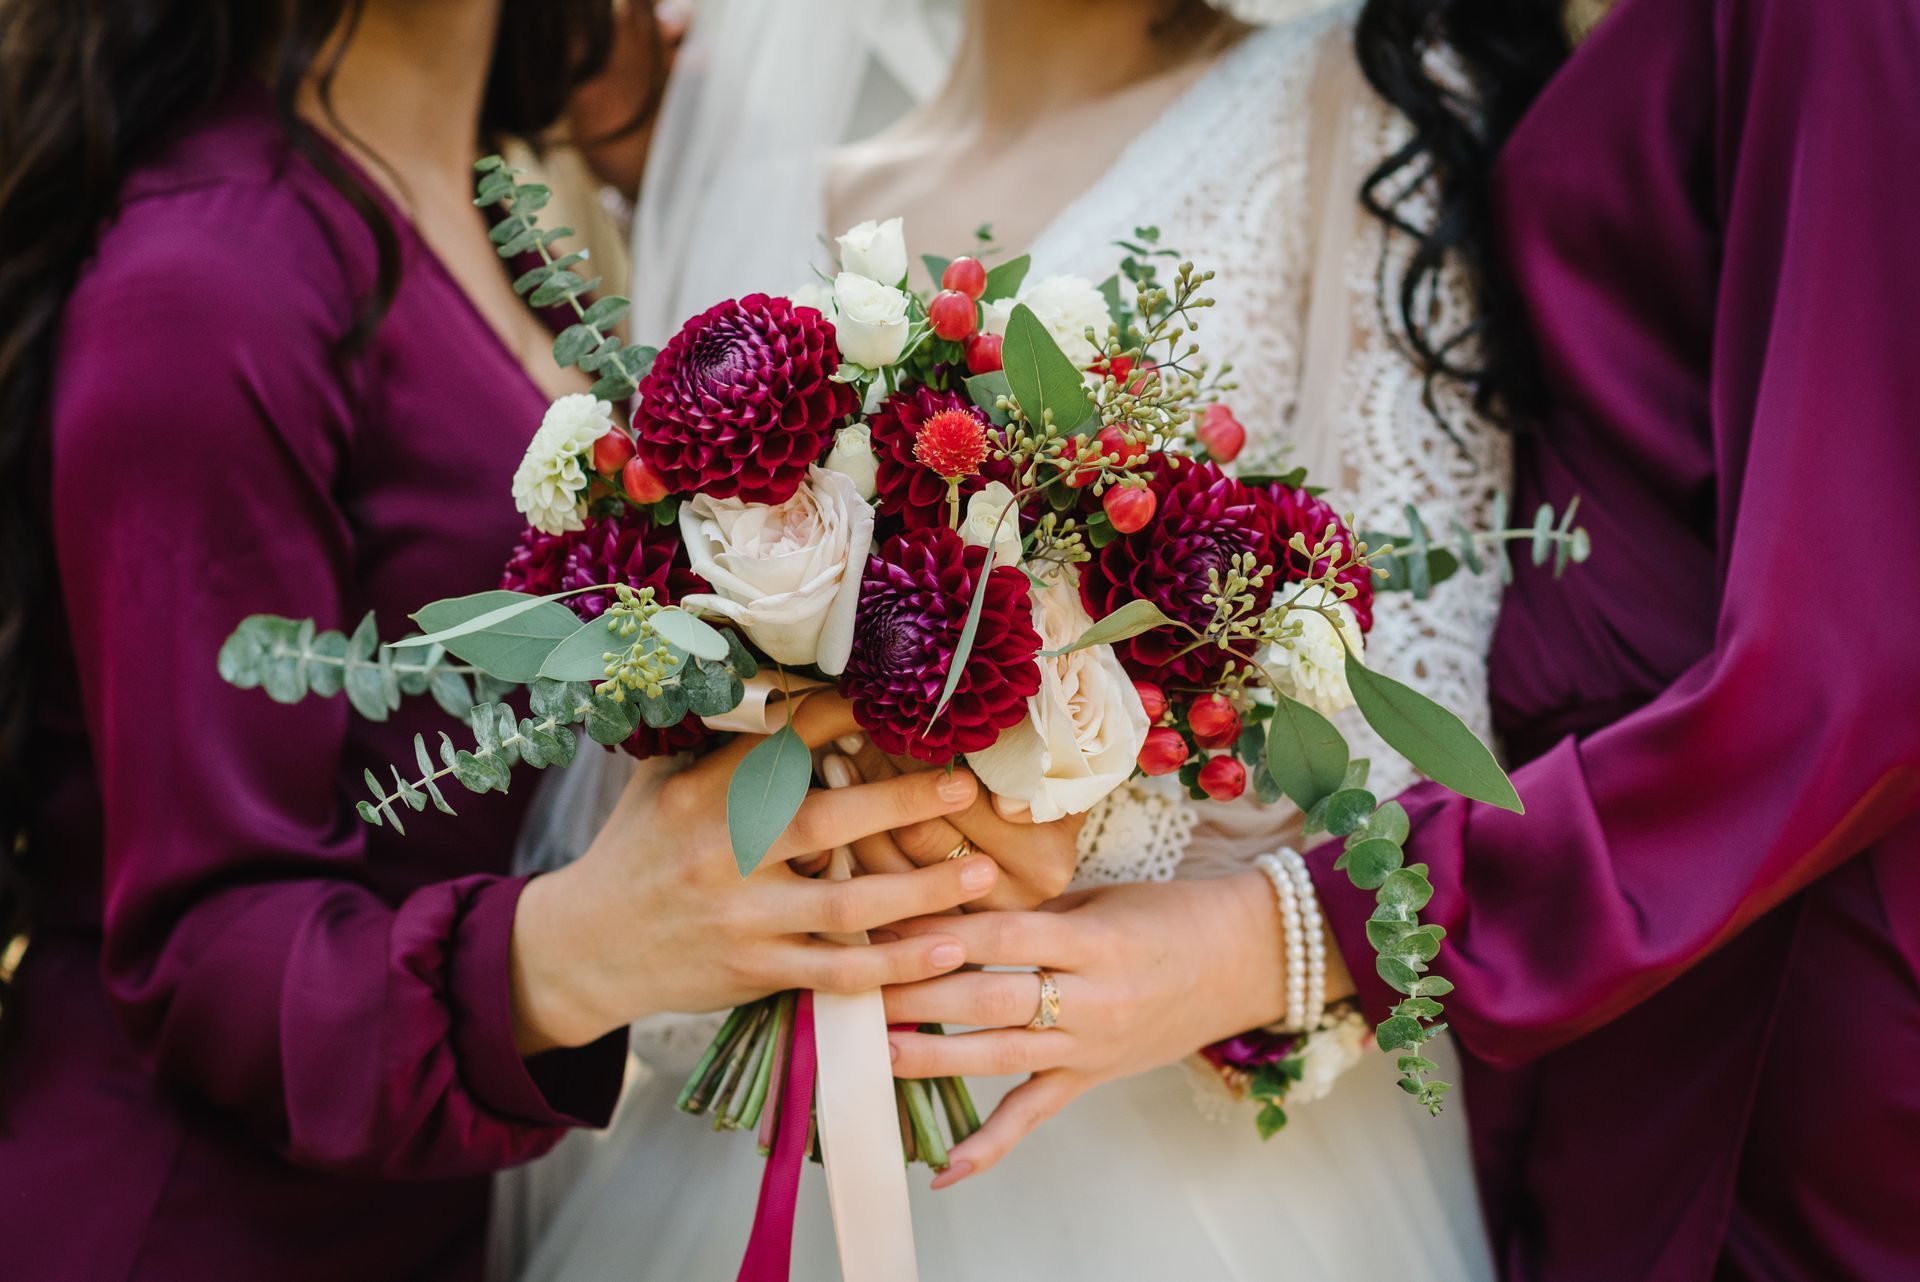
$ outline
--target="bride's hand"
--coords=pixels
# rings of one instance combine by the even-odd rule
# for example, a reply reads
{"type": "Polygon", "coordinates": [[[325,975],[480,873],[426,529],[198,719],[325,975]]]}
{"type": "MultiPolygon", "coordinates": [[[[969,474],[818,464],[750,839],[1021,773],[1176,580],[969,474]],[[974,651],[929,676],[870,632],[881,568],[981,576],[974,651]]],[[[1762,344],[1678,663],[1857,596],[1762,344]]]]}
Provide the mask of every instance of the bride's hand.
{"type": "MultiPolygon", "coordinates": [[[[744,880],[737,871],[725,821],[728,788],[736,765],[759,739],[742,736],[663,782],[637,776],[588,850],[575,863],[532,880],[521,895],[513,927],[511,965],[515,1024],[522,1053],[585,1043],[652,1012],[717,1010],[791,987],[847,992],[938,976],[964,963],[964,947],[951,935],[934,929],[868,947],[849,947],[814,938],[814,932],[854,933],[912,916],[943,913],[991,892],[999,878],[992,859],[978,856],[907,871],[878,873],[840,882],[813,881],[794,872],[787,861],[878,833],[966,810],[980,791],[970,773],[914,774],[810,795],[757,870],[744,880]]],[[[837,695],[809,696],[792,723],[811,747],[852,731],[851,710],[837,695]]]]}
{"type": "MultiPolygon", "coordinates": [[[[951,1166],[933,1182],[938,1189],[990,1168],[1038,1125],[1091,1086],[1172,1063],[1214,1041],[1280,1019],[1286,1003],[1282,931],[1271,888],[1262,873],[1252,872],[1225,878],[1122,885],[1078,893],[1034,913],[986,913],[902,923],[889,929],[905,940],[935,935],[958,937],[978,965],[1039,965],[1052,975],[1059,993],[1058,1024],[1045,1032],[1027,1027],[1039,1010],[1041,983],[1035,973],[971,971],[889,988],[885,995],[889,1024],[939,1023],[980,1029],[954,1036],[893,1032],[894,1073],[902,1077],[1033,1074],[1007,1095],[980,1130],[951,1149],[951,1166]]],[[[1330,975],[1330,992],[1344,979],[1330,975]]]]}
{"type": "MultiPolygon", "coordinates": [[[[1030,909],[1055,898],[1067,888],[1078,861],[1078,838],[1086,816],[1076,815],[1045,823],[1034,823],[1025,813],[1008,810],[982,788],[973,802],[963,810],[914,823],[858,840],[851,847],[862,868],[871,871],[901,871],[938,864],[967,842],[973,851],[990,856],[1001,872],[1000,882],[990,894],[968,905],[969,911],[1030,909]]],[[[871,782],[934,769],[924,763],[888,757],[863,738],[849,737],[839,745],[852,756],[853,781],[871,782]]],[[[830,757],[826,769],[840,769],[830,757]]]]}

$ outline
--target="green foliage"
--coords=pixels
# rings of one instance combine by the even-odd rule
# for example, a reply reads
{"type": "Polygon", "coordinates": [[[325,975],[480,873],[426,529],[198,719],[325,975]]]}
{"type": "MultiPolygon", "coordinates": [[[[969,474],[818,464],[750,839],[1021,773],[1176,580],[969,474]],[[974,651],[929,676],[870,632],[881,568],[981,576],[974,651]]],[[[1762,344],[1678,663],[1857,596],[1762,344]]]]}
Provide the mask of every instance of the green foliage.
{"type": "Polygon", "coordinates": [[[1357,705],[1370,726],[1418,770],[1464,796],[1521,814],[1525,810],[1512,784],[1487,747],[1454,714],[1408,686],[1367,668],[1350,651],[1346,658],[1346,675],[1357,705]]]}
{"type": "Polygon", "coordinates": [[[729,837],[739,871],[743,877],[753,872],[790,822],[804,800],[811,782],[811,755],[804,740],[790,725],[782,727],[753,748],[740,762],[728,787],[727,814],[729,837]]]}
{"type": "Polygon", "coordinates": [[[1174,622],[1153,602],[1143,599],[1135,599],[1124,604],[1092,624],[1076,639],[1064,647],[1040,652],[1046,657],[1057,657],[1096,645],[1111,644],[1162,626],[1170,626],[1174,622]]]}
{"type": "Polygon", "coordinates": [[[579,629],[579,619],[557,601],[565,593],[543,598],[504,590],[494,590],[430,603],[412,616],[429,633],[397,643],[395,648],[438,643],[463,660],[504,681],[523,683],[541,675],[543,662],[556,647],[579,629]]]}
{"type": "Polygon", "coordinates": [[[465,717],[473,701],[460,702],[468,691],[467,678],[475,669],[447,663],[447,650],[435,644],[397,658],[394,647],[380,646],[373,614],[366,615],[350,637],[336,631],[319,631],[312,620],[297,621],[269,614],[246,617],[222,645],[217,662],[221,678],[240,689],[261,688],[278,703],[295,704],[311,694],[327,698],[344,691],[356,711],[368,720],[383,721],[400,705],[403,695],[429,692],[454,716],[465,717]]]}
{"type": "Polygon", "coordinates": [[[1023,416],[1038,429],[1049,415],[1053,434],[1073,434],[1094,415],[1094,405],[1088,396],[1081,371],[1067,358],[1046,328],[1025,304],[1017,304],[1009,320],[1002,347],[1003,371],[1023,416]]]}
{"type": "Polygon", "coordinates": [[[1304,811],[1310,811],[1324,798],[1341,787],[1348,765],[1349,747],[1337,728],[1317,711],[1285,695],[1275,693],[1275,710],[1268,724],[1264,773],[1304,811]]]}
{"type": "Polygon", "coordinates": [[[1010,298],[1017,294],[1029,271],[1030,257],[1024,254],[998,264],[988,270],[982,297],[983,301],[994,301],[1010,298]]]}
{"type": "Polygon", "coordinates": [[[1543,565],[1551,558],[1556,579],[1571,565],[1586,561],[1592,546],[1586,529],[1572,524],[1580,503],[1577,495],[1557,517],[1551,505],[1541,505],[1528,528],[1507,529],[1505,496],[1496,499],[1488,531],[1474,532],[1455,521],[1451,546],[1435,543],[1415,507],[1409,503],[1404,511],[1409,531],[1405,536],[1365,530],[1358,537],[1377,553],[1371,558],[1376,570],[1375,586],[1378,591],[1409,591],[1418,599],[1427,599],[1434,587],[1464,568],[1475,574],[1493,569],[1505,583],[1511,581],[1511,566],[1505,547],[1510,542],[1527,540],[1534,565],[1543,565]]]}

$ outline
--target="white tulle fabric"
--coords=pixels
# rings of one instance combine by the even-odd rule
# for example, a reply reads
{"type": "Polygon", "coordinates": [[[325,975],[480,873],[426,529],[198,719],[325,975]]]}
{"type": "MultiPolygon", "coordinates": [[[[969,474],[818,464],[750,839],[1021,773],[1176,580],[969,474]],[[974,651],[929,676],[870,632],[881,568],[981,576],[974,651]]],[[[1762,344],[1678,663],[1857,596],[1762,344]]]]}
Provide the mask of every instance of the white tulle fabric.
{"type": "MultiPolygon", "coordinates": [[[[1326,136],[1341,141],[1358,176],[1406,136],[1390,109],[1326,70],[1326,56],[1345,59],[1353,6],[1283,0],[1287,20],[1249,35],[1135,140],[1110,173],[1064,210],[1032,248],[1035,276],[1064,271],[1102,280],[1119,262],[1112,240],[1150,223],[1187,256],[1219,272],[1200,338],[1211,359],[1232,361],[1241,387],[1231,399],[1251,438],[1242,467],[1288,458],[1310,463],[1366,528],[1403,529],[1409,503],[1434,530],[1480,526],[1509,473],[1504,440],[1443,387],[1438,393],[1451,436],[1423,406],[1420,376],[1394,347],[1392,323],[1377,305],[1379,273],[1395,273],[1410,248],[1348,202],[1324,199],[1326,136]],[[1313,310],[1315,263],[1323,243],[1336,246],[1335,324],[1313,310]],[[1326,409],[1299,422],[1303,384],[1326,409]]],[[[1190,1076],[1178,1066],[1096,1088],[1043,1126],[993,1172],[938,1194],[914,1190],[922,1279],[1045,1278],[1070,1282],[1432,1279],[1456,1282],[1490,1279],[1459,1100],[1433,1120],[1400,1098],[1390,1058],[1371,1051],[1271,1142],[1260,1142],[1244,1111],[1195,1108],[1190,1076]]],[[[497,1197],[495,1275],[535,1282],[729,1279],[737,1266],[762,1167],[750,1141],[674,1112],[672,1098],[715,1026],[708,1017],[674,1017],[635,1026],[636,1069],[613,1127],[605,1136],[577,1135],[530,1169],[503,1177],[497,1197]]],[[[1192,802],[1165,780],[1132,782],[1092,813],[1083,835],[1079,886],[1229,873],[1298,835],[1292,808],[1192,802]]],[[[1426,691],[1487,733],[1485,662],[1498,593],[1491,580],[1455,578],[1422,603],[1401,592],[1380,597],[1368,653],[1375,666],[1426,691]]],[[[655,304],[660,326],[735,291],[798,275],[797,267],[745,276],[728,255],[695,221],[663,238],[636,235],[637,293],[646,296],[650,261],[670,279],[655,304]]],[[[632,767],[596,753],[596,768],[567,770],[542,797],[522,863],[547,867],[581,850],[632,767]]],[[[792,1276],[810,1281],[837,1275],[823,1187],[815,1170],[803,1182],[792,1276]]],[[[1341,724],[1384,797],[1414,780],[1411,769],[1350,715],[1341,724]]],[[[769,0],[745,0],[729,20],[736,35],[775,15],[769,0]]],[[[983,1112],[1015,1082],[973,1081],[983,1112]]],[[[1433,304],[1457,316],[1465,300],[1451,282],[1433,304]]],[[[1432,1052],[1450,1078],[1458,1068],[1444,1040],[1432,1052]]],[[[677,132],[672,98],[663,130],[677,132]]],[[[717,183],[753,186],[749,173],[717,183]]]]}

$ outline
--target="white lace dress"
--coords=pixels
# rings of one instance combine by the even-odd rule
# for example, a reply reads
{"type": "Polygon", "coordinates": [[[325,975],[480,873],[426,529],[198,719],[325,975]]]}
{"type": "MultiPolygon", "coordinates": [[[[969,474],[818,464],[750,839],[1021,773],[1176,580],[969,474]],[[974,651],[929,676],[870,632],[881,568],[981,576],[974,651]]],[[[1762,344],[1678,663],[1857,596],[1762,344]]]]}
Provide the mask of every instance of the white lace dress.
{"type": "MultiPolygon", "coordinates": [[[[1064,271],[1103,280],[1122,254],[1111,242],[1143,225],[1217,275],[1201,338],[1209,358],[1232,361],[1240,387],[1230,400],[1250,433],[1243,468],[1285,455],[1309,464],[1365,529],[1403,529],[1409,503],[1433,530],[1485,525],[1492,496],[1508,482],[1505,440],[1441,389],[1445,431],[1423,403],[1420,376],[1395,348],[1376,282],[1408,250],[1329,190],[1356,191],[1359,177],[1404,136],[1395,116],[1357,85],[1342,10],[1256,31],[1228,53],[1130,145],[1110,173],[1060,214],[1032,248],[1033,276],[1064,271]],[[1183,167],[1178,183],[1139,180],[1176,158],[1183,167]]],[[[915,1228],[925,1282],[1000,1279],[1202,1282],[1414,1278],[1459,1282],[1490,1279],[1459,1094],[1439,1119],[1429,1119],[1396,1090],[1390,1059],[1372,1050],[1319,1101],[1291,1109],[1291,1124],[1270,1142],[1259,1141],[1248,1112],[1197,1107],[1194,1074],[1177,1066],[1092,1090],[1042,1127],[992,1172],[940,1193],[914,1188],[915,1228]]],[[[637,1070],[614,1127],[603,1136],[575,1136],[561,1154],[510,1180],[501,1199],[502,1225],[524,1282],[730,1279],[737,1268],[763,1165],[749,1141],[673,1111],[673,1098],[714,1024],[668,1019],[635,1027],[637,1070]]],[[[1217,874],[1285,842],[1298,817],[1287,808],[1192,803],[1156,782],[1131,784],[1095,811],[1083,837],[1081,885],[1217,874]]],[[[1477,731],[1487,732],[1485,662],[1498,596],[1493,581],[1456,577],[1422,603],[1401,592],[1379,598],[1369,662],[1458,710],[1477,731]]],[[[823,1183],[810,1167],[800,1197],[793,1277],[811,1282],[838,1276],[823,1183]]],[[[1412,782],[1412,771],[1353,718],[1343,726],[1383,797],[1412,782]]],[[[1015,1082],[973,1080],[983,1111],[1015,1082]]]]}

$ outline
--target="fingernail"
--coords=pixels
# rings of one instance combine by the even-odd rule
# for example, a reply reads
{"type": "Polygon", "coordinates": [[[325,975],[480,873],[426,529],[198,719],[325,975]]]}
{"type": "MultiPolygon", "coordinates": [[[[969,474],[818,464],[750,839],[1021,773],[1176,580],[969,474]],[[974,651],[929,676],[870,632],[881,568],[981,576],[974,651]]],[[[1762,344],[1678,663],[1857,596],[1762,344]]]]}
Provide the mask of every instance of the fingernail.
{"type": "Polygon", "coordinates": [[[955,774],[942,779],[938,787],[938,793],[942,799],[953,802],[970,800],[974,796],[975,786],[971,775],[955,774]]]}
{"type": "Polygon", "coordinates": [[[932,1185],[935,1190],[949,1187],[968,1177],[973,1171],[972,1163],[963,1161],[953,1161],[946,1170],[937,1176],[932,1185]]]}
{"type": "Polygon", "coordinates": [[[836,746],[843,752],[852,755],[857,754],[866,744],[865,736],[857,732],[841,737],[835,741],[836,746]]]}
{"type": "Polygon", "coordinates": [[[961,965],[965,958],[965,951],[959,944],[948,943],[935,946],[930,955],[930,960],[934,966],[944,969],[948,969],[961,965]]]}
{"type": "Polygon", "coordinates": [[[899,1047],[889,1039],[889,1047],[890,1061],[897,1061],[899,1057],[899,1047]]]}
{"type": "Polygon", "coordinates": [[[822,775],[830,787],[838,788],[849,786],[855,781],[851,765],[844,757],[828,753],[821,760],[820,767],[822,775]]]}
{"type": "Polygon", "coordinates": [[[869,943],[881,943],[897,941],[900,937],[898,933],[887,929],[879,929],[868,932],[869,943]]]}
{"type": "Polygon", "coordinates": [[[981,891],[991,888],[995,880],[996,870],[992,861],[984,858],[973,858],[963,862],[960,874],[960,881],[963,888],[972,891],[981,891]]]}

